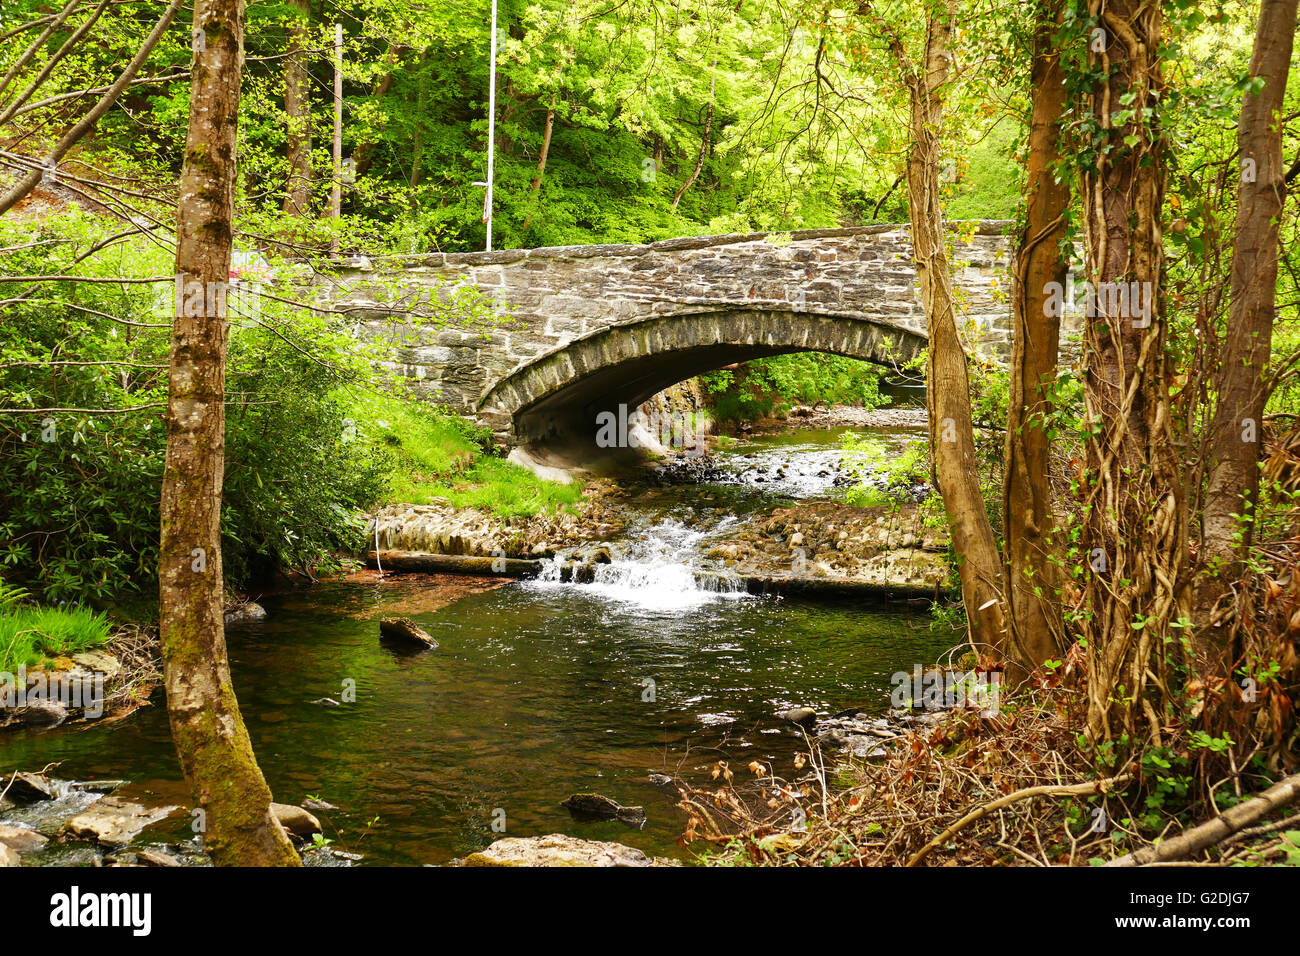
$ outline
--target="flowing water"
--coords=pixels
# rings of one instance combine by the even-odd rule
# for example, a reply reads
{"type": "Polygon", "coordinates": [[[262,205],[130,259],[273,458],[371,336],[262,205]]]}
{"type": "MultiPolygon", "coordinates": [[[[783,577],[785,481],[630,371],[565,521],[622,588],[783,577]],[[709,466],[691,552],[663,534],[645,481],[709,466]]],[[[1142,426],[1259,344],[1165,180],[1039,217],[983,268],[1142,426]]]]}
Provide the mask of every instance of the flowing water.
{"type": "MultiPolygon", "coordinates": [[[[656,855],[690,858],[675,842],[683,823],[674,792],[651,782],[651,772],[670,773],[703,784],[719,759],[741,774],[752,760],[774,761],[779,773],[789,773],[803,737],[778,715],[790,707],[886,709],[890,673],[934,660],[960,637],[932,626],[926,612],[854,602],[831,604],[749,596],[723,578],[698,585],[695,573],[703,547],[745,513],[815,494],[834,494],[835,443],[822,433],[764,438],[734,449],[725,474],[699,484],[646,489],[624,539],[590,584],[560,583],[557,567],[540,579],[469,593],[434,611],[427,598],[438,589],[424,577],[335,584],[265,596],[266,621],[231,628],[228,637],[235,685],[263,769],[278,801],[296,803],[312,795],[339,808],[318,813],[336,846],[363,854],[365,864],[440,863],[491,843],[503,816],[507,836],[558,833],[624,842],[656,855]],[[574,792],[598,792],[647,811],[645,827],[574,820],[559,803],[574,792]],[[413,617],[440,642],[437,651],[403,654],[378,643],[376,620],[396,613],[413,617]],[[353,685],[356,699],[336,707],[317,703],[322,697],[342,701],[353,685]]],[[[188,805],[159,692],[151,705],[119,721],[82,729],[15,733],[0,739],[0,768],[31,770],[61,760],[53,776],[72,779],[125,778],[132,782],[118,794],[145,803],[188,805]]],[[[189,817],[179,813],[147,835],[153,842],[188,838],[189,817]]]]}

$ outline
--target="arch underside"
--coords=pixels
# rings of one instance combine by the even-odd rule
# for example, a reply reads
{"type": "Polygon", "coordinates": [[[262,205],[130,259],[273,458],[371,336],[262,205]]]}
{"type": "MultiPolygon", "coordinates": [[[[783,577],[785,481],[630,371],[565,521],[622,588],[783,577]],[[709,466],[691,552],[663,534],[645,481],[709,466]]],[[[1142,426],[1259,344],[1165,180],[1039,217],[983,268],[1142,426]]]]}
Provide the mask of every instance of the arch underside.
{"type": "Polygon", "coordinates": [[[853,317],[761,310],[737,310],[654,317],[638,322],[610,327],[577,339],[515,371],[490,388],[477,403],[481,418],[509,428],[511,441],[536,448],[559,442],[571,448],[594,436],[598,414],[625,406],[631,410],[664,389],[707,371],[758,358],[794,352],[822,351],[896,368],[917,356],[927,343],[922,334],[853,317]]]}

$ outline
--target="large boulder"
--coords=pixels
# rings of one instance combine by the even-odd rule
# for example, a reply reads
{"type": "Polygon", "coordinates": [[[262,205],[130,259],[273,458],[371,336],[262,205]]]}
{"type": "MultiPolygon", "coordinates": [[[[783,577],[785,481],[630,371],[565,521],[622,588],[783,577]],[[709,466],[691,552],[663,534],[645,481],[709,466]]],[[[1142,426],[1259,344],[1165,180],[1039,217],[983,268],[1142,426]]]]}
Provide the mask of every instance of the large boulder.
{"type": "Polygon", "coordinates": [[[483,850],[465,857],[461,864],[465,866],[516,867],[648,867],[657,865],[654,860],[641,851],[618,843],[586,840],[558,834],[544,836],[521,838],[502,838],[483,850]]]}
{"type": "Polygon", "coordinates": [[[272,813],[283,828],[292,835],[304,838],[308,838],[317,833],[322,832],[321,824],[315,816],[306,810],[296,806],[276,803],[271,803],[271,809],[272,813]]]}

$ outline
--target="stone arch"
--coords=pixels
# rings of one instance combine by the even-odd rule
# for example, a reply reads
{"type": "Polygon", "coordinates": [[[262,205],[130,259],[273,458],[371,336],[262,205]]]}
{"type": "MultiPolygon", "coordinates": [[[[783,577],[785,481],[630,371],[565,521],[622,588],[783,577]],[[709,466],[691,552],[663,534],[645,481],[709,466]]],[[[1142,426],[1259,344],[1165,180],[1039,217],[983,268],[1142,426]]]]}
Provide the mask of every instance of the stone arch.
{"type": "Polygon", "coordinates": [[[668,386],[727,364],[790,352],[821,351],[897,367],[916,357],[927,344],[924,335],[843,315],[755,309],[736,309],[660,315],[607,327],[572,340],[516,368],[486,389],[475,406],[479,417],[509,443],[541,446],[555,442],[571,445],[583,435],[593,435],[597,413],[624,405],[632,409],[668,386]]]}

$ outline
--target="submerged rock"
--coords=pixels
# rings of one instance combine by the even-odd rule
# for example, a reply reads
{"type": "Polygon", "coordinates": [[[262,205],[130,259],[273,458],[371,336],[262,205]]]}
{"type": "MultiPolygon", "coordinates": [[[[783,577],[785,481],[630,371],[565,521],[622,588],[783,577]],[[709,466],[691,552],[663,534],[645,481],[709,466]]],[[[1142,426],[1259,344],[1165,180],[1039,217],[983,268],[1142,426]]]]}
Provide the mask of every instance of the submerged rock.
{"type": "Polygon", "coordinates": [[[164,819],[178,808],[174,806],[148,808],[142,805],[106,795],[84,811],[71,819],[65,824],[62,832],[65,836],[91,840],[104,847],[115,847],[127,844],[146,827],[164,819]]]}
{"type": "Polygon", "coordinates": [[[66,706],[56,700],[42,700],[33,702],[13,712],[15,719],[20,725],[38,727],[53,727],[61,724],[69,718],[69,712],[66,706]]]}
{"type": "Polygon", "coordinates": [[[623,806],[616,801],[603,795],[590,793],[572,795],[561,803],[577,819],[617,820],[631,826],[639,828],[646,823],[646,814],[641,806],[623,806]]]}
{"type": "Polygon", "coordinates": [[[380,627],[381,639],[386,639],[391,641],[430,648],[437,648],[438,644],[434,638],[410,619],[404,618],[387,618],[380,621],[380,627]]]}
{"type": "Polygon", "coordinates": [[[145,866],[165,868],[175,868],[183,865],[179,859],[168,853],[158,850],[144,849],[136,852],[136,861],[145,866]]]}
{"type": "Polygon", "coordinates": [[[0,868],[7,867],[16,867],[21,865],[21,858],[18,852],[3,844],[0,844],[0,868]]]}
{"type": "Polygon", "coordinates": [[[504,838],[495,842],[483,851],[471,854],[460,861],[463,866],[525,867],[648,867],[661,865],[641,851],[618,843],[586,840],[558,834],[544,836],[521,838],[504,838]]]}
{"type": "Polygon", "coordinates": [[[782,718],[794,724],[807,727],[812,725],[816,722],[817,714],[815,710],[805,707],[797,707],[786,711],[781,714],[782,718]]]}

